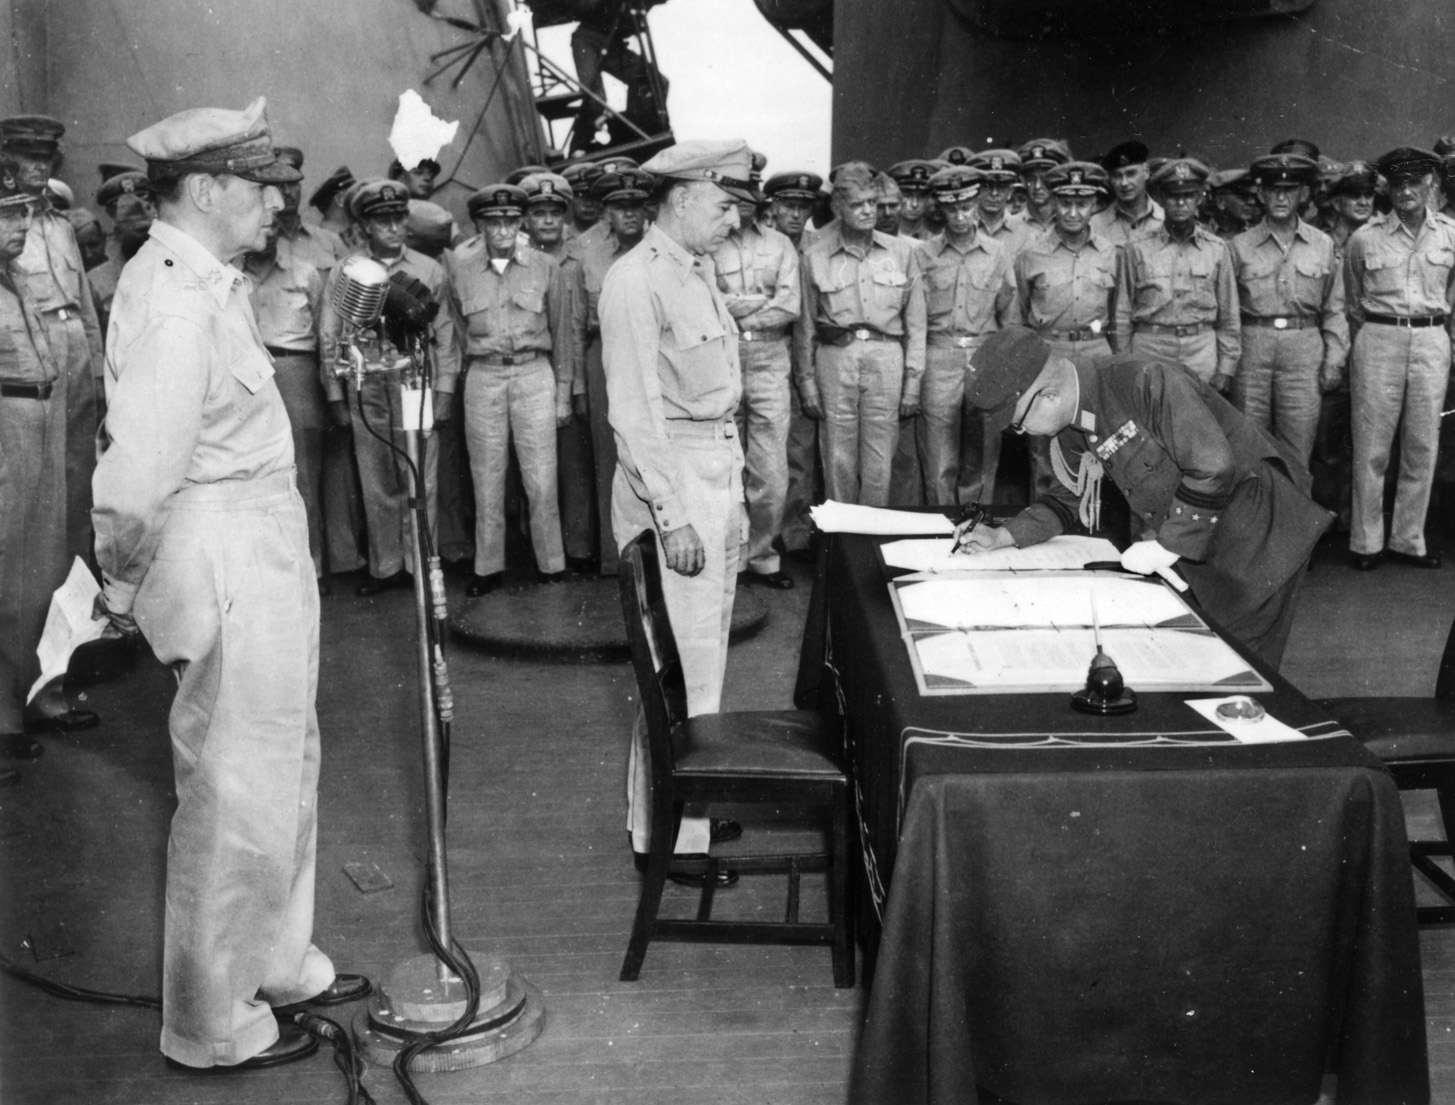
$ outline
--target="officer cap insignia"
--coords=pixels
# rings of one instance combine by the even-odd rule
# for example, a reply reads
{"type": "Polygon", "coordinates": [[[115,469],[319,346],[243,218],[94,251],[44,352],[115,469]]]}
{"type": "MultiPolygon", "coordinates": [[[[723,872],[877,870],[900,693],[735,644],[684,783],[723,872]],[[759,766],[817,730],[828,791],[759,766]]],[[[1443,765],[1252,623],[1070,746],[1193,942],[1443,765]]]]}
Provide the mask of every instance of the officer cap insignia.
{"type": "Polygon", "coordinates": [[[1070,178],[1069,183],[1075,185],[1081,185],[1083,182],[1083,178],[1084,174],[1079,170],[1072,170],[1070,173],[1070,178]]]}
{"type": "Polygon", "coordinates": [[[502,190],[496,192],[494,196],[495,203],[500,206],[506,206],[510,204],[512,198],[510,193],[502,190]]]}
{"type": "Polygon", "coordinates": [[[122,191],[126,193],[133,193],[135,190],[135,182],[133,178],[127,177],[122,180],[119,185],[122,191]]]}
{"type": "Polygon", "coordinates": [[[807,176],[799,176],[797,179],[799,188],[806,189],[809,187],[809,181],[807,176]]]}
{"type": "Polygon", "coordinates": [[[1004,159],[999,156],[995,156],[990,159],[992,169],[999,171],[1004,169],[1004,159]]]}
{"type": "Polygon", "coordinates": [[[1032,147],[1031,153],[1033,157],[1038,159],[1045,157],[1045,152],[1044,147],[1037,145],[1032,147]]]}

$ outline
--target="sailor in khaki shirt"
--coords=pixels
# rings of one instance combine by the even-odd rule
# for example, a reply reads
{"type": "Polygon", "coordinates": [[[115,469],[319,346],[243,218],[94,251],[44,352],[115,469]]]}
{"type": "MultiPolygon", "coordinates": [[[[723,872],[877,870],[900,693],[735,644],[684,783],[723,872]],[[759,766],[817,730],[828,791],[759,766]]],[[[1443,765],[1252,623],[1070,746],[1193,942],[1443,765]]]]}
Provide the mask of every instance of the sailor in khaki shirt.
{"type": "Polygon", "coordinates": [[[821,420],[820,441],[827,497],[843,502],[889,506],[891,473],[901,420],[918,415],[925,354],[925,295],[916,243],[875,231],[877,190],[872,168],[860,162],[838,167],[833,184],[833,206],[837,218],[804,249],[802,259],[803,298],[795,340],[798,347],[795,368],[804,412],[821,420]]]}
{"type": "Polygon", "coordinates": [[[1323,394],[1340,385],[1349,344],[1341,267],[1331,238],[1300,218],[1298,213],[1318,172],[1318,162],[1298,154],[1273,154],[1256,159],[1251,167],[1266,218],[1230,241],[1241,309],[1241,357],[1232,392],[1233,401],[1256,425],[1278,436],[1307,467],[1313,451],[1323,394]]]}
{"type": "MultiPolygon", "coordinates": [[[[663,596],[679,649],[689,716],[719,712],[740,546],[744,536],[742,451],[733,417],[741,393],[736,326],[717,285],[711,257],[738,223],[738,202],[754,200],[748,145],[740,140],[680,142],[656,155],[642,169],[660,178],[658,218],[639,243],[608,271],[601,293],[600,312],[610,422],[616,436],[619,461],[613,488],[612,526],[620,548],[648,528],[655,530],[661,550],[663,596]]],[[[628,777],[628,828],[638,855],[647,852],[650,831],[649,776],[643,720],[639,710],[628,777]]],[[[708,820],[691,812],[682,819],[675,852],[707,853],[710,841],[708,820]]]]}
{"type": "Polygon", "coordinates": [[[742,580],[779,589],[791,588],[794,580],[782,570],[775,542],[782,528],[788,483],[787,439],[790,425],[791,362],[789,330],[799,315],[801,296],[798,252],[786,235],[756,222],[755,204],[743,203],[739,207],[740,225],[714,254],[718,287],[739,328],[739,356],[742,374],[742,398],[736,415],[744,451],[749,534],[742,580]]]}
{"type": "Polygon", "coordinates": [[[282,202],[275,184],[295,180],[298,173],[276,159],[261,97],[244,111],[201,109],[181,112],[131,137],[127,145],[146,159],[161,209],[150,238],[125,269],[118,286],[107,340],[108,447],[96,467],[94,516],[105,609],[117,629],[142,633],[158,659],[177,673],[177,696],[169,715],[177,799],[167,850],[161,1049],[170,1060],[194,1068],[286,1062],[306,1056],[317,1044],[292,1023],[281,1025],[272,1007],[311,999],[350,1000],[368,992],[366,979],[342,975],[312,942],[320,737],[315,705],[318,672],[319,604],[287,413],[249,303],[249,281],[229,260],[263,245],[265,231],[282,202]]]}

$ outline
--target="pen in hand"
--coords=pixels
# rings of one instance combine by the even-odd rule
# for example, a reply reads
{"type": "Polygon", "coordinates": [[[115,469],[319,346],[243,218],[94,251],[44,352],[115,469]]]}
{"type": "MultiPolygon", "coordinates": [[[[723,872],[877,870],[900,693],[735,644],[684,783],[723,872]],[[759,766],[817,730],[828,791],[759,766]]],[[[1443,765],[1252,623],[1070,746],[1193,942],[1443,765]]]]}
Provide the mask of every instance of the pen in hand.
{"type": "Polygon", "coordinates": [[[975,503],[964,507],[961,513],[951,551],[952,555],[969,547],[969,538],[983,521],[987,512],[978,499],[975,503]]]}

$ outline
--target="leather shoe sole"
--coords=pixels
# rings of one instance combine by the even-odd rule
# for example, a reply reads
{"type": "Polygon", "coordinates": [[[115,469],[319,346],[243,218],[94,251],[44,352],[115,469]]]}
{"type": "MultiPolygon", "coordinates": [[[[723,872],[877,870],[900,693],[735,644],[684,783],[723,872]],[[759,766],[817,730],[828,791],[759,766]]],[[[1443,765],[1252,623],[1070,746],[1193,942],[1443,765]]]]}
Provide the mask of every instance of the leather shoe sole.
{"type": "Polygon", "coordinates": [[[497,573],[489,575],[472,575],[469,583],[465,589],[465,594],[469,597],[479,597],[495,590],[499,585],[501,576],[497,573]]]}
{"type": "Polygon", "coordinates": [[[710,840],[712,844],[719,844],[728,843],[740,839],[743,834],[743,830],[741,824],[734,820],[726,819],[713,819],[710,824],[710,840]]]}
{"type": "Polygon", "coordinates": [[[762,586],[778,590],[792,589],[795,585],[794,580],[788,575],[781,571],[766,574],[749,571],[739,573],[739,581],[747,584],[762,586]]]}
{"type": "Polygon", "coordinates": [[[99,724],[99,716],[92,711],[72,709],[63,714],[26,718],[24,722],[25,731],[29,733],[65,733],[93,729],[99,724]]]}
{"type": "Polygon", "coordinates": [[[43,746],[37,741],[23,734],[5,734],[0,736],[0,757],[16,760],[33,760],[38,758],[45,752],[43,746]]]}
{"type": "Polygon", "coordinates": [[[363,975],[348,973],[337,973],[334,980],[326,989],[306,1000],[274,1007],[274,1015],[285,1019],[314,1006],[335,1006],[361,1000],[373,993],[373,986],[369,979],[363,975]]]}
{"type": "Polygon", "coordinates": [[[192,1066],[167,1057],[166,1064],[170,1067],[196,1074],[213,1075],[279,1066],[301,1060],[314,1054],[319,1048],[319,1040],[298,1027],[287,1023],[279,1024],[279,1039],[261,1052],[239,1063],[201,1068],[192,1066]]]}
{"type": "Polygon", "coordinates": [[[1390,549],[1385,552],[1385,557],[1392,562],[1422,569],[1433,570],[1441,568],[1443,562],[1438,554],[1419,555],[1406,553],[1390,549]]]}
{"type": "Polygon", "coordinates": [[[1370,571],[1376,569],[1382,561],[1382,554],[1351,554],[1351,567],[1357,571],[1370,571]]]}

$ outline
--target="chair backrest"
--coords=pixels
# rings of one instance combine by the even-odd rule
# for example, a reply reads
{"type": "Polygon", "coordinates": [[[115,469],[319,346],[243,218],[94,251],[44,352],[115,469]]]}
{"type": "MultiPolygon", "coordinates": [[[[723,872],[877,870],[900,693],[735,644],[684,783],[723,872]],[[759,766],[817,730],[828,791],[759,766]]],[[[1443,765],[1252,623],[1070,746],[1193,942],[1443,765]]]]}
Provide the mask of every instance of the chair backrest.
{"type": "Polygon", "coordinates": [[[1447,639],[1438,670],[1435,692],[1435,699],[1455,700],[1455,621],[1453,621],[1447,639]]]}
{"type": "Polygon", "coordinates": [[[656,532],[647,529],[627,545],[620,555],[618,580],[623,612],[636,680],[646,720],[655,783],[658,773],[669,777],[672,765],[671,733],[674,726],[687,718],[685,681],[664,598],[656,532]]]}

